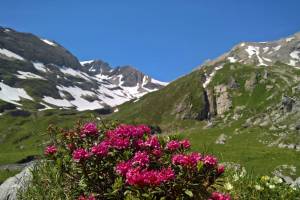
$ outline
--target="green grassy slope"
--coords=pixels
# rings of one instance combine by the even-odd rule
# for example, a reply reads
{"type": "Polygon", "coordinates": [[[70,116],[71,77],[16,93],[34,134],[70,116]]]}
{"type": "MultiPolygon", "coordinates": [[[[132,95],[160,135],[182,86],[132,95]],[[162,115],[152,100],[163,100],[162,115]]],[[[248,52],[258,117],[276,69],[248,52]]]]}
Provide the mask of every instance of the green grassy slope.
{"type": "Polygon", "coordinates": [[[146,95],[136,102],[132,101],[119,106],[120,111],[115,113],[112,118],[117,119],[129,123],[143,123],[159,125],[166,130],[169,129],[173,129],[177,127],[188,126],[186,125],[197,123],[197,121],[192,120],[179,120],[180,116],[191,116],[195,118],[199,116],[198,115],[202,111],[204,104],[203,93],[203,89],[201,86],[201,81],[202,71],[196,71],[175,81],[170,83],[169,85],[164,88],[160,90],[146,95]],[[178,108],[176,108],[180,106],[182,107],[182,111],[178,108]]]}
{"type": "Polygon", "coordinates": [[[222,161],[238,163],[245,166],[256,174],[262,174],[270,172],[281,165],[285,164],[294,166],[298,168],[296,175],[300,176],[300,164],[297,159],[300,158],[300,152],[294,149],[282,148],[278,148],[276,141],[287,144],[292,143],[300,145],[300,138],[299,131],[291,129],[291,125],[296,123],[299,118],[299,112],[284,113],[280,108],[283,94],[295,98],[300,98],[300,93],[295,90],[300,84],[298,77],[300,77],[300,70],[293,68],[290,66],[279,63],[273,66],[267,67],[227,63],[223,68],[218,71],[206,89],[212,89],[216,86],[221,85],[229,85],[230,81],[234,80],[238,87],[228,89],[232,104],[231,109],[223,114],[223,116],[216,116],[212,121],[212,126],[206,128],[208,122],[192,119],[196,112],[200,113],[204,108],[203,97],[203,90],[201,81],[204,71],[210,71],[212,67],[205,67],[173,82],[163,89],[159,91],[146,95],[136,102],[129,102],[120,106],[118,112],[114,114],[110,117],[116,119],[126,122],[154,124],[159,125],[162,129],[170,134],[177,133],[184,137],[190,138],[193,144],[195,150],[206,151],[210,152],[219,156],[222,161]],[[190,119],[180,119],[176,117],[185,111],[173,109],[183,101],[184,97],[190,95],[192,96],[184,109],[195,108],[193,115],[190,119]],[[216,140],[222,134],[226,135],[227,139],[225,144],[215,144],[216,140]],[[251,89],[246,89],[245,84],[254,76],[256,79],[251,89]],[[266,116],[270,118],[270,122],[260,126],[266,116]],[[252,122],[248,127],[244,125],[247,120],[252,122]],[[273,126],[286,128],[278,128],[272,129],[273,126]],[[277,113],[281,116],[276,120],[277,113]],[[258,124],[254,123],[261,120],[258,124]],[[239,110],[236,108],[243,108],[239,110]]]}
{"type": "Polygon", "coordinates": [[[71,127],[78,120],[86,120],[91,119],[94,112],[80,112],[69,110],[47,110],[42,112],[33,112],[30,116],[26,117],[18,116],[19,117],[12,116],[8,113],[7,113],[0,117],[0,143],[1,147],[0,154],[0,164],[14,163],[15,162],[25,158],[30,155],[41,155],[44,147],[47,144],[48,138],[46,131],[49,124],[54,124],[60,127],[71,127]]]}

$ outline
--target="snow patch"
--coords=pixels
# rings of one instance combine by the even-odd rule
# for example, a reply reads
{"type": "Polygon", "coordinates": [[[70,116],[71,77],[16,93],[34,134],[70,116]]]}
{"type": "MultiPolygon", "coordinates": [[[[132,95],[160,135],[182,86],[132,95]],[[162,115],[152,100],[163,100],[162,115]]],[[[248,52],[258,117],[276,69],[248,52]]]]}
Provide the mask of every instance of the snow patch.
{"type": "Polygon", "coordinates": [[[58,45],[53,42],[46,39],[41,39],[43,42],[49,45],[53,46],[57,46],[58,45]]]}
{"type": "Polygon", "coordinates": [[[293,37],[288,37],[290,38],[286,38],[286,42],[289,42],[295,38],[293,37]]]}
{"type": "Polygon", "coordinates": [[[38,110],[38,111],[42,111],[50,109],[54,109],[53,108],[44,103],[40,102],[41,105],[45,106],[45,108],[39,109],[38,110]]]}
{"type": "Polygon", "coordinates": [[[279,46],[274,47],[272,48],[276,51],[278,51],[281,47],[281,45],[277,45],[279,46]]]}
{"type": "Polygon", "coordinates": [[[233,57],[229,57],[227,59],[231,62],[229,63],[234,63],[238,60],[237,59],[233,57]]]}
{"type": "Polygon", "coordinates": [[[272,60],[268,58],[262,57],[263,60],[270,62],[272,62],[272,60]]]}
{"type": "Polygon", "coordinates": [[[2,54],[6,56],[6,57],[13,58],[15,59],[24,61],[25,59],[22,57],[6,49],[2,48],[0,48],[0,54],[2,54]]]}
{"type": "Polygon", "coordinates": [[[56,99],[52,97],[46,96],[44,96],[43,99],[44,102],[60,107],[64,107],[68,108],[73,106],[70,102],[64,99],[56,99]]]}
{"type": "Polygon", "coordinates": [[[287,64],[295,67],[297,62],[296,60],[290,59],[290,62],[287,64]]]}
{"type": "Polygon", "coordinates": [[[37,62],[32,62],[33,66],[38,70],[46,73],[47,72],[47,68],[46,67],[43,63],[37,62]]]}
{"type": "Polygon", "coordinates": [[[241,43],[240,47],[241,45],[241,47],[245,46],[245,43],[241,43]]]}
{"type": "Polygon", "coordinates": [[[18,74],[15,75],[20,79],[39,79],[46,80],[46,79],[36,74],[30,72],[18,71],[17,70],[18,74]]]}
{"type": "Polygon", "coordinates": [[[290,53],[290,56],[294,59],[299,60],[300,59],[299,54],[300,56],[300,51],[292,51],[294,52],[290,53]]]}
{"type": "Polygon", "coordinates": [[[249,46],[248,45],[247,49],[244,50],[248,53],[248,56],[249,54],[248,58],[252,58],[251,57],[259,52],[259,47],[249,46]]]}
{"type": "Polygon", "coordinates": [[[75,70],[71,68],[64,67],[60,67],[62,68],[59,68],[62,73],[70,75],[75,77],[79,77],[88,81],[91,81],[90,78],[87,78],[90,76],[85,73],[75,70]]]}
{"type": "Polygon", "coordinates": [[[80,88],[76,86],[75,87],[71,87],[57,86],[57,88],[61,91],[66,91],[72,95],[74,99],[68,102],[76,107],[78,111],[88,110],[92,110],[96,109],[103,108],[103,104],[102,106],[99,101],[95,100],[92,102],[88,101],[82,97],[85,96],[97,96],[97,94],[93,92],[85,90],[83,90],[80,88]]]}
{"type": "Polygon", "coordinates": [[[263,49],[263,53],[264,53],[268,52],[269,48],[270,47],[264,47],[263,49]]]}
{"type": "Polygon", "coordinates": [[[95,61],[93,60],[89,60],[87,61],[81,61],[80,63],[83,67],[85,64],[89,64],[95,61]]]}
{"type": "Polygon", "coordinates": [[[166,86],[170,83],[167,82],[165,82],[159,81],[157,80],[152,78],[151,81],[152,83],[161,85],[166,86]]]}
{"type": "Polygon", "coordinates": [[[28,95],[26,91],[22,88],[14,88],[7,85],[2,82],[0,82],[0,99],[2,99],[4,101],[18,105],[22,105],[21,104],[16,102],[16,101],[20,101],[22,98],[30,100],[34,101],[33,100],[33,98],[28,95]]]}
{"type": "Polygon", "coordinates": [[[253,55],[256,55],[258,59],[259,63],[259,65],[267,66],[268,65],[264,63],[263,60],[259,55],[260,51],[259,53],[260,48],[258,47],[253,46],[249,46],[247,47],[249,48],[245,49],[249,55],[249,56],[247,57],[252,58],[253,55]]]}
{"type": "Polygon", "coordinates": [[[221,66],[216,67],[211,74],[209,74],[206,78],[206,80],[203,84],[203,88],[206,88],[211,81],[212,79],[215,75],[217,71],[223,68],[223,65],[219,65],[221,66]]]}

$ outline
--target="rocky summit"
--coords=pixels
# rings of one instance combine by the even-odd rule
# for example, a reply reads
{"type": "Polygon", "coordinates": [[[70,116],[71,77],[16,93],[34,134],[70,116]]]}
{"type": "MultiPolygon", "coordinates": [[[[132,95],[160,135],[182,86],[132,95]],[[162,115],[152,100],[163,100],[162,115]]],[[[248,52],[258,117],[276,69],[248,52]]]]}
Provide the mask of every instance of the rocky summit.
{"type": "Polygon", "coordinates": [[[0,112],[17,107],[26,109],[41,110],[56,108],[75,109],[81,111],[107,108],[111,108],[130,100],[139,98],[145,94],[164,87],[167,83],[158,81],[144,74],[131,66],[121,66],[113,68],[107,63],[100,60],[96,60],[79,62],[78,59],[62,46],[56,42],[36,36],[30,33],[21,33],[9,28],[0,27],[0,106],[1,104],[0,112]]]}

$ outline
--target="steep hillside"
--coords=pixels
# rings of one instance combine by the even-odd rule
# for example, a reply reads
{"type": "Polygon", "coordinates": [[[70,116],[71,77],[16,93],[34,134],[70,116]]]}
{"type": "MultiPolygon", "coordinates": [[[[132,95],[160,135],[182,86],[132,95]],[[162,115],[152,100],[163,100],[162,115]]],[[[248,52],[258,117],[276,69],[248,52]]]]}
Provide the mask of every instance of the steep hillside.
{"type": "Polygon", "coordinates": [[[119,111],[110,117],[129,122],[138,123],[143,122],[157,125],[171,133],[178,133],[190,137],[198,150],[206,149],[211,152],[217,154],[225,161],[243,164],[256,173],[275,171],[284,171],[282,167],[294,171],[289,174],[299,174],[300,165],[296,158],[300,156],[300,75],[299,63],[300,43],[299,33],[288,38],[266,43],[242,43],[221,57],[205,64],[191,73],[171,83],[159,91],[143,96],[140,100],[126,103],[118,107],[119,111]],[[261,167],[267,157],[268,163],[261,167]],[[260,61],[264,58],[264,63],[260,61]]]}

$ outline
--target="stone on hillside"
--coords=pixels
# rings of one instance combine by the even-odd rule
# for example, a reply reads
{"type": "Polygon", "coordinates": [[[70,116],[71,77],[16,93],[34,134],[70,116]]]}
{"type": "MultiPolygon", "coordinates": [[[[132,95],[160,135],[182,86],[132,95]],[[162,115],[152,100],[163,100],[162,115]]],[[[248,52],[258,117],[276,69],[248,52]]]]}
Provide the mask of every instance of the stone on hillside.
{"type": "Polygon", "coordinates": [[[17,198],[18,191],[22,191],[25,190],[32,178],[32,176],[31,171],[33,167],[33,163],[25,168],[18,174],[12,177],[8,178],[5,182],[0,185],[0,200],[16,200],[17,198]]]}
{"type": "Polygon", "coordinates": [[[225,144],[227,140],[227,139],[231,138],[225,134],[221,134],[217,139],[215,142],[217,144],[225,144]]]}
{"type": "Polygon", "coordinates": [[[287,96],[283,96],[282,99],[282,107],[285,113],[286,112],[291,112],[295,103],[295,100],[292,98],[287,96]]]}
{"type": "Polygon", "coordinates": [[[253,125],[252,120],[252,118],[248,118],[242,126],[243,128],[247,128],[252,126],[253,125]]]}
{"type": "Polygon", "coordinates": [[[239,88],[239,85],[233,77],[230,77],[230,79],[228,83],[228,87],[231,89],[235,89],[239,88]]]}
{"type": "Polygon", "coordinates": [[[247,79],[244,86],[246,91],[252,91],[257,83],[257,74],[255,73],[251,73],[250,79],[248,81],[247,79]]]}

